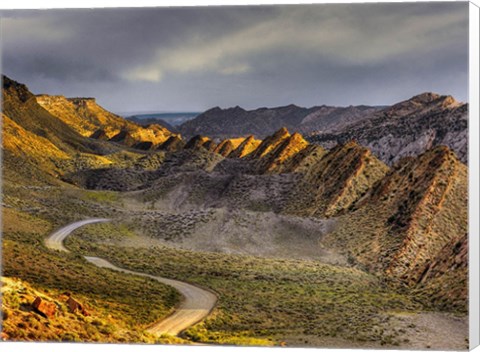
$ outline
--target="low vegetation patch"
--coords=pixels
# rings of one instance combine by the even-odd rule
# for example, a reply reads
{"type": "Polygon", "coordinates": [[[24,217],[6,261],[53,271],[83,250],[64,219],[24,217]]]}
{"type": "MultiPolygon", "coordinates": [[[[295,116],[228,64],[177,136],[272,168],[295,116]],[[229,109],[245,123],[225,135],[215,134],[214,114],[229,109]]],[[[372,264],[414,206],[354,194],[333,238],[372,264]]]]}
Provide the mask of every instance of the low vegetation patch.
{"type": "MultiPolygon", "coordinates": [[[[404,338],[403,332],[382,328],[389,319],[388,311],[418,311],[423,308],[407,296],[398,293],[385,286],[374,276],[353,268],[338,267],[313,261],[269,259],[214,253],[202,253],[157,246],[149,249],[129,248],[106,244],[106,238],[115,238],[117,234],[104,234],[100,244],[88,226],[67,239],[67,246],[77,252],[103,257],[119,266],[156,275],[187,281],[212,289],[218,293],[219,301],[213,313],[202,323],[187,330],[183,335],[195,341],[207,343],[254,345],[278,345],[289,336],[304,335],[305,339],[323,337],[337,337],[346,341],[396,345],[404,338]]],[[[112,232],[121,232],[110,227],[112,232]]]]}
{"type": "MultiPolygon", "coordinates": [[[[143,332],[146,327],[171,313],[181,298],[176,290],[151,279],[119,273],[96,267],[88,262],[80,255],[49,250],[44,247],[43,240],[46,233],[29,231],[9,231],[4,232],[2,245],[3,274],[7,283],[2,306],[4,313],[3,331],[9,340],[48,341],[72,341],[178,343],[177,339],[161,339],[143,332]],[[35,296],[48,296],[59,308],[54,318],[48,319],[30,310],[35,296]],[[90,316],[86,317],[67,312],[64,301],[59,297],[66,293],[71,294],[77,300],[86,306],[90,316]]],[[[24,215],[23,230],[31,220],[31,226],[43,222],[33,217],[24,215]]]]}

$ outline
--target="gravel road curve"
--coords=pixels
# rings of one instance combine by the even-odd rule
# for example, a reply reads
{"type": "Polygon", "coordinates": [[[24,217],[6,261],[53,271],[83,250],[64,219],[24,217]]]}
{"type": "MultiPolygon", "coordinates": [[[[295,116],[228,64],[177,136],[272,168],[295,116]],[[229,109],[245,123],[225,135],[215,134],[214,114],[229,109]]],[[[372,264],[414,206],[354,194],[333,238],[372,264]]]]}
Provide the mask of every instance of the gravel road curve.
{"type": "MultiPolygon", "coordinates": [[[[86,260],[95,265],[102,268],[107,268],[125,273],[151,278],[174,288],[180,292],[184,298],[179,307],[169,316],[154,324],[147,329],[148,332],[158,335],[166,334],[173,335],[177,335],[187,328],[197,323],[206,317],[211,311],[215,305],[217,300],[216,295],[209,291],[193,285],[180,281],[174,280],[121,268],[116,266],[104,259],[97,257],[85,256],[86,260]]],[[[110,221],[110,219],[100,218],[95,218],[76,222],[69,224],[54,232],[45,240],[45,244],[48,248],[68,252],[68,250],[64,247],[63,242],[67,236],[80,227],[90,224],[110,221]]]]}

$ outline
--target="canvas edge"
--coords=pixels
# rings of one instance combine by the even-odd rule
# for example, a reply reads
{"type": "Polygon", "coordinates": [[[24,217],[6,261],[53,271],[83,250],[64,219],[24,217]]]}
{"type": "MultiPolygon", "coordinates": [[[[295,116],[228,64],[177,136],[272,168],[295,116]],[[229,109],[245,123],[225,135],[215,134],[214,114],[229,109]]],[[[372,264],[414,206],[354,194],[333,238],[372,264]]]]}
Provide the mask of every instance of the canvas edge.
{"type": "Polygon", "coordinates": [[[469,337],[470,349],[473,349],[479,345],[480,325],[480,304],[479,300],[480,288],[479,271],[480,273],[480,251],[479,228],[479,164],[480,160],[479,133],[480,128],[479,115],[479,77],[480,73],[479,68],[479,28],[480,8],[474,3],[470,1],[469,6],[469,117],[469,228],[469,337]]]}

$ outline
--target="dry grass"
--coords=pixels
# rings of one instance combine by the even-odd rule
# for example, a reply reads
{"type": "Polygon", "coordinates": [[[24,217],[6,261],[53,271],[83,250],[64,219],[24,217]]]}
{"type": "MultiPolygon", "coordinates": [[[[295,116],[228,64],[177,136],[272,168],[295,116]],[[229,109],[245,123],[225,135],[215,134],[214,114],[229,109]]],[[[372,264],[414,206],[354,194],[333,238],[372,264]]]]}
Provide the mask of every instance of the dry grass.
{"type": "Polygon", "coordinates": [[[406,295],[399,294],[386,286],[374,276],[353,268],[338,267],[313,261],[269,259],[214,253],[201,253],[156,246],[150,249],[119,247],[114,244],[122,230],[109,234],[104,231],[101,235],[85,227],[76,235],[69,238],[67,245],[73,250],[100,256],[124,267],[153,274],[196,283],[214,290],[219,294],[219,301],[214,313],[201,324],[186,331],[185,336],[197,342],[264,345],[279,344],[287,337],[301,335],[308,341],[328,337],[356,343],[398,345],[404,337],[400,330],[381,328],[389,319],[388,311],[418,311],[423,308],[406,295]]]}
{"type": "Polygon", "coordinates": [[[78,255],[47,250],[43,245],[43,238],[52,229],[52,224],[33,216],[10,209],[5,209],[5,222],[2,245],[3,273],[8,283],[2,306],[6,313],[3,331],[13,340],[45,341],[70,340],[75,341],[177,343],[177,340],[159,339],[142,332],[148,325],[171,313],[180,300],[178,292],[171,288],[151,279],[117,273],[95,267],[78,255]],[[59,312],[56,317],[48,320],[31,311],[29,307],[36,295],[44,295],[59,305],[59,312]],[[69,292],[81,302],[86,304],[90,317],[77,316],[66,312],[60,296],[65,292],[69,292]],[[18,228],[11,223],[16,220],[21,220],[21,224],[18,228]]]}

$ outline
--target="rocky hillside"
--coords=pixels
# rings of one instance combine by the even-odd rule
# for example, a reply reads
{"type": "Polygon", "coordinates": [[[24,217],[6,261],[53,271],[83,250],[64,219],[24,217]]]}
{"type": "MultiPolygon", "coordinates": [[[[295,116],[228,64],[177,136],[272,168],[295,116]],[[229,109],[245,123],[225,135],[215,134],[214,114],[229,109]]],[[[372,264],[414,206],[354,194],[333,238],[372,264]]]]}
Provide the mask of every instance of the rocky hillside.
{"type": "Polygon", "coordinates": [[[3,142],[2,146],[3,158],[4,179],[12,180],[17,183],[34,184],[38,182],[43,183],[56,183],[65,173],[74,171],[79,168],[105,166],[113,162],[102,155],[118,152],[117,146],[84,137],[63,121],[52,115],[37,103],[35,96],[30,92],[26,86],[3,76],[2,98],[3,102],[2,118],[3,122],[3,142]]]}
{"type": "Polygon", "coordinates": [[[66,152],[81,151],[91,151],[98,148],[98,144],[87,140],[63,121],[52,115],[37,103],[35,96],[31,93],[25,85],[16,82],[5,76],[2,76],[3,85],[2,90],[3,114],[25,130],[47,139],[58,148],[66,152]]]}
{"type": "Polygon", "coordinates": [[[15,164],[18,166],[13,170],[7,169],[4,173],[4,177],[15,179],[19,177],[18,171],[21,166],[19,162],[29,163],[25,166],[31,170],[35,168],[40,168],[46,170],[44,171],[53,176],[59,176],[59,170],[56,161],[71,159],[69,155],[60,149],[49,140],[26,130],[7,116],[2,114],[3,131],[2,136],[4,158],[5,164],[15,164]]]}
{"type": "Polygon", "coordinates": [[[310,149],[310,153],[302,155],[302,161],[309,159],[308,166],[301,170],[303,176],[292,196],[288,211],[298,214],[330,217],[348,208],[365,194],[378,181],[384,177],[388,170],[387,166],[380,161],[366,148],[362,147],[354,142],[350,142],[343,145],[339,145],[327,153],[319,147],[310,149]]]}
{"type": "Polygon", "coordinates": [[[38,103],[52,115],[61,120],[82,135],[88,137],[116,142],[131,147],[145,150],[152,149],[165,142],[168,138],[174,134],[164,127],[157,124],[151,124],[143,126],[127,120],[108,111],[97,104],[95,98],[66,98],[62,96],[36,95],[36,98],[38,103]]]}
{"type": "Polygon", "coordinates": [[[84,136],[89,137],[96,131],[103,126],[106,137],[110,138],[117,134],[119,130],[126,127],[127,123],[124,119],[109,112],[97,104],[95,98],[67,98],[63,96],[54,96],[42,94],[36,95],[36,99],[39,105],[64,122],[72,128],[84,136]]]}
{"type": "Polygon", "coordinates": [[[330,148],[338,144],[354,139],[360,144],[369,148],[379,158],[387,164],[392,165],[403,157],[418,155],[429,149],[438,145],[446,145],[454,151],[462,162],[466,163],[468,154],[468,104],[462,104],[450,96],[443,96],[431,93],[424,93],[374,113],[368,118],[334,131],[326,130],[309,137],[309,141],[320,144],[326,148],[330,148]]]}
{"type": "Polygon", "coordinates": [[[417,288],[420,294],[434,301],[436,305],[443,309],[466,310],[466,302],[468,302],[468,292],[466,288],[468,284],[468,234],[465,233],[447,243],[432,261],[428,262],[419,272],[417,288]]]}
{"type": "Polygon", "coordinates": [[[293,104],[288,106],[273,108],[261,108],[254,110],[246,110],[238,106],[233,108],[223,109],[216,107],[201,114],[194,119],[184,123],[178,128],[181,133],[188,136],[199,134],[222,139],[253,135],[257,138],[263,138],[272,134],[280,128],[285,127],[294,132],[305,134],[320,130],[328,130],[341,127],[360,120],[380,109],[376,107],[361,106],[339,107],[323,106],[308,108],[299,107],[293,104]]]}
{"type": "MultiPolygon", "coordinates": [[[[468,197],[467,168],[448,147],[435,147],[416,158],[410,157],[403,159],[350,208],[349,212],[341,216],[337,230],[328,235],[327,243],[337,246],[347,253],[353,260],[371,271],[382,272],[392,279],[397,280],[411,286],[431,287],[425,281],[427,276],[436,278],[438,284],[444,278],[451,282],[450,290],[463,292],[461,297],[466,297],[466,276],[465,264],[466,256],[457,258],[462,264],[449,266],[432,263],[456,260],[444,255],[455,250],[456,243],[467,230],[467,203],[468,197]],[[451,277],[456,277],[456,282],[451,281],[451,277]],[[432,265],[439,270],[432,270],[432,265]]],[[[453,303],[446,292],[442,299],[453,303]]],[[[466,301],[462,300],[463,309],[466,309],[466,301]]],[[[456,304],[460,304],[456,295],[456,304]]]]}
{"type": "MultiPolygon", "coordinates": [[[[350,264],[383,276],[393,282],[413,288],[428,304],[445,309],[466,309],[466,245],[461,236],[467,232],[467,168],[448,147],[435,147],[417,157],[405,157],[391,169],[368,149],[353,141],[335,147],[328,151],[320,146],[308,143],[297,133],[291,134],[283,128],[267,137],[247,156],[241,158],[233,154],[247,141],[242,142],[225,157],[220,152],[234,143],[224,140],[214,149],[204,147],[211,139],[199,136],[192,138],[187,148],[158,160],[157,166],[150,171],[144,172],[136,166],[128,170],[114,169],[92,170],[87,174],[79,175],[77,180],[88,188],[114,190],[136,190],[142,198],[182,213],[198,209],[212,209],[212,214],[217,214],[216,208],[235,212],[248,211],[267,211],[307,219],[332,219],[333,228],[319,240],[320,248],[336,249],[347,258],[350,264]],[[431,297],[427,296],[448,282],[448,287],[431,297]]],[[[188,244],[190,236],[194,236],[196,226],[187,232],[177,229],[171,230],[182,235],[178,240],[188,244]]],[[[203,217],[200,221],[206,229],[213,219],[203,217]]]]}

